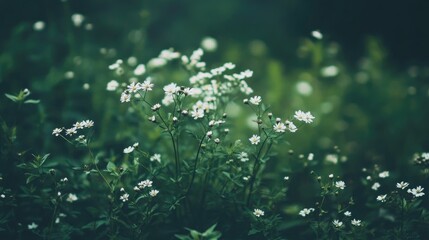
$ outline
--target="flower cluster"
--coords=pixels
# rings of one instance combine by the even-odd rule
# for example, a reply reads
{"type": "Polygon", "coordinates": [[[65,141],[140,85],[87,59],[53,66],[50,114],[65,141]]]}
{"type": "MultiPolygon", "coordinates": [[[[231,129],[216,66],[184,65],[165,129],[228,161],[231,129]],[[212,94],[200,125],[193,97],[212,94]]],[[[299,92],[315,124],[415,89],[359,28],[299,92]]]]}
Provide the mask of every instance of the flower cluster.
{"type": "Polygon", "coordinates": [[[83,121],[74,123],[72,127],[70,128],[63,128],[65,127],[59,128],[55,128],[52,133],[52,135],[58,136],[62,136],[65,137],[62,134],[63,130],[65,130],[65,135],[67,136],[71,136],[78,133],[77,132],[77,131],[85,128],[90,128],[94,126],[94,122],[91,120],[85,120],[83,121]]]}

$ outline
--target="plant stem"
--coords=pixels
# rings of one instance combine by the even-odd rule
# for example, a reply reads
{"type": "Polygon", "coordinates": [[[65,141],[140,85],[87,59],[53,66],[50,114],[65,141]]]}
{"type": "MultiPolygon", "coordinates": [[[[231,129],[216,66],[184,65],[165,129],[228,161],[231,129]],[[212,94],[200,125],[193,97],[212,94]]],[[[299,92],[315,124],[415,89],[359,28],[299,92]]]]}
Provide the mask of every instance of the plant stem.
{"type": "Polygon", "coordinates": [[[259,150],[254,163],[253,170],[251,178],[250,187],[246,203],[247,207],[249,207],[251,202],[251,198],[255,182],[257,173],[258,173],[260,165],[260,156],[265,145],[269,137],[267,136],[263,142],[260,149],[259,150]]]}

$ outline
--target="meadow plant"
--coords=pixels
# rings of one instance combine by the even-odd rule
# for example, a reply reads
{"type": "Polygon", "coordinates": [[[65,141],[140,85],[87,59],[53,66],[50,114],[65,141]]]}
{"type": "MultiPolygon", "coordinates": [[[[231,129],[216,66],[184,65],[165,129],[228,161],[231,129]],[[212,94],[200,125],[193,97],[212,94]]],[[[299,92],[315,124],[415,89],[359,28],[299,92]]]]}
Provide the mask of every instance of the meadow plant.
{"type": "MultiPolygon", "coordinates": [[[[53,127],[50,137],[71,145],[69,153],[76,160],[72,163],[59,164],[51,154],[31,155],[14,147],[15,132],[2,119],[2,149],[7,149],[2,156],[16,156],[18,169],[13,170],[25,176],[25,181],[8,188],[0,177],[0,235],[12,239],[70,239],[94,237],[98,239],[250,239],[404,239],[419,239],[429,218],[425,203],[427,196],[424,191],[425,186],[406,179],[394,182],[395,174],[381,169],[379,165],[361,171],[362,177],[353,179],[334,173],[324,174],[322,166],[327,165],[335,169],[347,163],[347,159],[338,148],[322,157],[312,153],[302,154],[287,176],[281,176],[285,171],[271,171],[270,162],[282,160],[275,153],[277,148],[282,148],[307,125],[316,119],[310,111],[285,109],[286,112],[273,113],[262,97],[246,83],[254,75],[251,70],[237,71],[235,64],[229,62],[212,68],[203,60],[204,51],[199,48],[187,56],[172,49],[167,49],[145,63],[139,63],[136,58],[119,59],[104,67],[113,80],[106,81],[105,88],[108,96],[121,104],[118,108],[118,127],[109,130],[119,136],[113,146],[103,146],[97,139],[102,133],[96,131],[99,123],[84,118],[71,124],[53,127]],[[289,189],[295,186],[306,189],[312,201],[295,203],[289,200],[289,189]],[[237,115],[237,109],[245,109],[239,114],[248,114],[251,121],[245,124],[237,115]],[[307,183],[300,184],[298,175],[307,177],[307,183]],[[289,235],[292,230],[301,234],[289,235]]],[[[18,104],[40,104],[39,100],[27,100],[30,90],[24,89],[16,95],[6,94],[7,98],[18,104]]],[[[415,155],[413,162],[427,172],[428,153],[415,155]]],[[[72,18],[75,26],[79,27],[86,18],[76,13],[72,18]]],[[[45,26],[38,22],[34,27],[40,31],[45,26]]],[[[314,38],[323,38],[319,32],[313,32],[314,38]]],[[[206,44],[213,46],[210,38],[206,44]]]]}

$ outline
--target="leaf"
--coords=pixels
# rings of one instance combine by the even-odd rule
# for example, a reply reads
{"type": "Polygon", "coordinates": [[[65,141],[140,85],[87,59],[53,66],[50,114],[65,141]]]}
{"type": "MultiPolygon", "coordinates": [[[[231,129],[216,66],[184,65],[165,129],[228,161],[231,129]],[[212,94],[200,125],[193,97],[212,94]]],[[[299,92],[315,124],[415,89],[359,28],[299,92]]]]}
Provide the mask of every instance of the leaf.
{"type": "Polygon", "coordinates": [[[36,104],[40,103],[40,100],[30,99],[28,100],[27,100],[23,103],[28,104],[36,104]]]}
{"type": "Polygon", "coordinates": [[[110,172],[115,172],[116,168],[115,164],[113,162],[109,162],[107,165],[106,169],[110,172]]]}
{"type": "Polygon", "coordinates": [[[5,94],[5,96],[14,102],[17,102],[18,100],[18,98],[17,97],[10,94],[5,94]]]}

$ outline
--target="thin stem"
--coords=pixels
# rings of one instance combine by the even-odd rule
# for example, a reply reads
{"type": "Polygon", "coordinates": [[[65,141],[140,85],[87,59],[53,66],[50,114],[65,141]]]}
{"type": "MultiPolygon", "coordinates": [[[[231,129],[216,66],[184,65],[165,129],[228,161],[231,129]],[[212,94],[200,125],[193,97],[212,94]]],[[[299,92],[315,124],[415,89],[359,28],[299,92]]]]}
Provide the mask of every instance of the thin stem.
{"type": "Polygon", "coordinates": [[[196,172],[197,165],[203,142],[207,134],[205,133],[203,137],[202,137],[198,147],[197,153],[195,158],[194,163],[193,171],[190,183],[189,183],[188,187],[184,196],[186,196],[189,192],[192,187],[194,180],[196,172]]]}
{"type": "Polygon", "coordinates": [[[253,170],[251,178],[250,187],[247,199],[246,204],[248,207],[250,206],[251,198],[256,178],[256,176],[259,170],[260,164],[260,156],[265,145],[269,137],[267,136],[263,142],[255,159],[253,170]]]}

